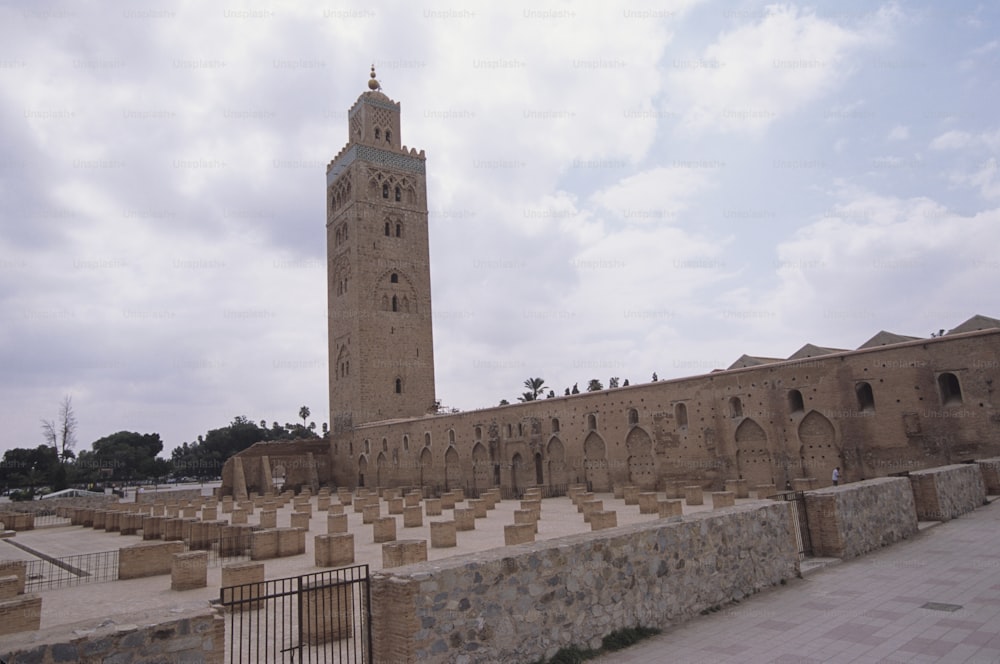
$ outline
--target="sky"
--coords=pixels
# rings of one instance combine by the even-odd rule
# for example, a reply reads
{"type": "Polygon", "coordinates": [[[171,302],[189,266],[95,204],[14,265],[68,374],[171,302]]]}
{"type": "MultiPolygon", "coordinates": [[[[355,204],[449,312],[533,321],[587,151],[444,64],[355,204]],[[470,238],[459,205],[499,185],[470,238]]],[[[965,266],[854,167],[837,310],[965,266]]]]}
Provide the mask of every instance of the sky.
{"type": "Polygon", "coordinates": [[[384,93],[402,104],[401,143],[426,151],[437,397],[448,407],[469,410],[516,400],[527,377],[542,377],[557,394],[591,379],[642,382],[724,369],[743,354],[786,358],[806,343],[854,349],[881,329],[919,337],[956,326],[975,313],[1000,317],[1000,9],[995,3],[883,2],[777,3],[698,0],[593,3],[253,2],[40,2],[0,3],[0,451],[42,444],[41,420],[56,417],[61,399],[70,395],[78,422],[78,450],[118,430],[160,434],[168,451],[238,417],[292,423],[306,404],[318,426],[328,421],[325,244],[325,167],[347,141],[347,111],[364,90],[373,63],[384,93]]]}

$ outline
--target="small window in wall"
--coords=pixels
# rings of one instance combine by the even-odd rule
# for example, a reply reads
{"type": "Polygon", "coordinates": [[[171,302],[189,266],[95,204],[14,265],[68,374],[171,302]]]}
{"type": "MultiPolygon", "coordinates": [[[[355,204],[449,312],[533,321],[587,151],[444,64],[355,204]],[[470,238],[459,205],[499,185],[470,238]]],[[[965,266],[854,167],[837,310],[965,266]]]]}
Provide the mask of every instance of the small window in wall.
{"type": "Polygon", "coordinates": [[[627,419],[629,425],[637,425],[639,420],[638,413],[636,409],[632,408],[628,410],[627,419]]]}
{"type": "Polygon", "coordinates": [[[409,447],[409,439],[408,435],[404,435],[403,438],[403,449],[404,451],[408,451],[409,447]]]}
{"type": "Polygon", "coordinates": [[[385,135],[385,140],[387,143],[391,142],[391,130],[386,130],[385,135]]]}
{"type": "Polygon", "coordinates": [[[513,436],[513,429],[511,424],[507,424],[506,426],[506,430],[507,438],[512,438],[513,436]]]}
{"type": "Polygon", "coordinates": [[[735,419],[737,418],[741,418],[743,415],[742,403],[740,398],[735,396],[730,399],[729,403],[730,413],[730,417],[735,419]]]}
{"type": "Polygon", "coordinates": [[[791,413],[801,413],[804,409],[804,404],[801,392],[793,389],[788,392],[788,408],[791,413]]]}
{"type": "Polygon", "coordinates": [[[396,273],[392,273],[390,277],[390,282],[393,283],[398,283],[398,274],[396,273]]]}
{"type": "Polygon", "coordinates": [[[861,411],[872,412],[875,410],[875,404],[871,385],[867,382],[861,382],[856,385],[856,391],[858,406],[861,411]]]}
{"type": "Polygon", "coordinates": [[[391,311],[396,312],[398,311],[398,301],[397,296],[393,295],[391,302],[391,311]]]}
{"type": "Polygon", "coordinates": [[[353,454],[353,441],[350,441],[349,444],[349,452],[352,456],[353,454]]]}
{"type": "Polygon", "coordinates": [[[587,425],[589,430],[597,430],[597,420],[596,415],[591,413],[587,415],[587,425]]]}
{"type": "Polygon", "coordinates": [[[387,183],[383,183],[382,188],[382,194],[383,198],[388,199],[389,197],[389,187],[387,183]]]}
{"type": "Polygon", "coordinates": [[[401,379],[397,378],[395,381],[395,393],[397,394],[401,394],[402,392],[402,384],[401,379]]]}
{"type": "Polygon", "coordinates": [[[424,436],[424,447],[429,448],[431,445],[431,434],[427,431],[424,436]]]}
{"type": "Polygon", "coordinates": [[[686,428],[688,424],[688,420],[686,404],[682,403],[675,404],[675,419],[679,428],[686,428]]]}
{"type": "Polygon", "coordinates": [[[390,237],[390,224],[389,222],[385,222],[384,229],[384,235],[388,237],[389,235],[390,237]]]}
{"type": "Polygon", "coordinates": [[[938,375],[938,384],[942,405],[948,405],[961,404],[963,400],[961,388],[959,381],[956,375],[949,372],[938,375]]]}
{"type": "Polygon", "coordinates": [[[364,445],[365,454],[370,454],[370,440],[365,438],[364,445]]]}
{"type": "Polygon", "coordinates": [[[382,442],[382,451],[384,452],[388,451],[388,446],[387,439],[383,437],[382,442]]]}
{"type": "Polygon", "coordinates": [[[448,434],[449,444],[454,445],[455,443],[455,433],[453,429],[449,429],[448,434]]]}
{"type": "Polygon", "coordinates": [[[519,422],[518,425],[518,435],[519,437],[523,437],[523,424],[519,422]]]}
{"type": "Polygon", "coordinates": [[[395,237],[399,238],[400,236],[401,238],[401,224],[397,223],[395,226],[395,237]]]}
{"type": "Polygon", "coordinates": [[[480,440],[482,437],[482,428],[478,426],[474,429],[475,440],[480,440]]]}
{"type": "Polygon", "coordinates": [[[558,418],[552,418],[551,424],[552,432],[557,434],[560,430],[560,423],[558,418]]]}
{"type": "Polygon", "coordinates": [[[379,128],[375,128],[374,131],[374,135],[376,140],[379,140],[381,137],[381,132],[379,128]]]}
{"type": "Polygon", "coordinates": [[[401,199],[401,191],[400,187],[396,186],[394,191],[395,201],[400,203],[401,199]]]}

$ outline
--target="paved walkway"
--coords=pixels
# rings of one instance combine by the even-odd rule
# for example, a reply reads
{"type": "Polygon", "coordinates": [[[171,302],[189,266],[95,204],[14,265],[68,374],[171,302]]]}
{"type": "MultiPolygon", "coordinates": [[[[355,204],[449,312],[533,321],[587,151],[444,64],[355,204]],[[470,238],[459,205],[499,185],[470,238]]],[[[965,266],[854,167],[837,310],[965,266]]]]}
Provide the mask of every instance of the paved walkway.
{"type": "Polygon", "coordinates": [[[912,539],[855,560],[830,566],[714,614],[699,617],[623,651],[595,660],[607,664],[770,662],[777,664],[864,663],[906,664],[940,662],[983,664],[1000,662],[1000,505],[988,505],[960,518],[927,529],[912,539]]]}

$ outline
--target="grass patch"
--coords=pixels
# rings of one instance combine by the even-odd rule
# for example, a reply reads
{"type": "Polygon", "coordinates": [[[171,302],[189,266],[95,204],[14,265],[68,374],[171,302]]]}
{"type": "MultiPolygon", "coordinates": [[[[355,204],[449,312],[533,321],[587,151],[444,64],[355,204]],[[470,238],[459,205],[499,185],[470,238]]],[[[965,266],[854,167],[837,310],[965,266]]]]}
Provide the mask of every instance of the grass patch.
{"type": "Polygon", "coordinates": [[[602,639],[602,645],[600,649],[582,649],[576,646],[562,648],[549,660],[539,660],[534,664],[577,664],[594,658],[602,654],[617,651],[629,647],[642,640],[660,633],[659,629],[638,626],[631,628],[625,628],[613,631],[602,639]]]}

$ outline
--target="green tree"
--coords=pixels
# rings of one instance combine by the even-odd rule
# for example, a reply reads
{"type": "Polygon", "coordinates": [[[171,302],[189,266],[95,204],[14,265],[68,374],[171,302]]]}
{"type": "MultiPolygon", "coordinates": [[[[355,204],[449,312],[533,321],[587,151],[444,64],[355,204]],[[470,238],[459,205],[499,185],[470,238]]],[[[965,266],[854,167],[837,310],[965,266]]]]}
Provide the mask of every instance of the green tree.
{"type": "Polygon", "coordinates": [[[622,386],[624,387],[629,386],[629,380],[626,378],[623,383],[622,386]]]}
{"type": "Polygon", "coordinates": [[[306,426],[306,422],[311,413],[310,409],[304,405],[299,410],[299,416],[303,421],[303,426],[306,426]]]}
{"type": "Polygon", "coordinates": [[[571,390],[571,394],[576,395],[574,394],[579,394],[580,392],[578,388],[578,384],[576,383],[575,382],[571,390]]]}
{"type": "Polygon", "coordinates": [[[5,451],[0,466],[0,481],[6,488],[19,487],[30,487],[32,495],[34,488],[46,484],[54,486],[59,482],[53,481],[58,479],[58,470],[61,464],[56,450],[51,446],[43,444],[33,448],[13,448],[5,451]]]}
{"type": "Polygon", "coordinates": [[[523,393],[518,399],[520,402],[534,401],[538,399],[540,394],[543,394],[546,389],[544,378],[532,378],[530,377],[524,381],[524,387],[526,387],[528,391],[523,393]]]}
{"type": "Polygon", "coordinates": [[[162,474],[163,466],[156,463],[158,454],[163,451],[163,444],[158,433],[144,434],[127,431],[120,431],[95,441],[91,446],[92,452],[81,452],[77,464],[85,469],[96,470],[98,476],[113,481],[131,481],[154,478],[162,474]]]}
{"type": "Polygon", "coordinates": [[[554,391],[550,389],[546,397],[547,398],[555,398],[556,395],[554,391]]]}
{"type": "Polygon", "coordinates": [[[500,403],[499,404],[500,406],[504,406],[509,405],[509,402],[505,399],[501,399],[500,403]]]}
{"type": "Polygon", "coordinates": [[[656,382],[658,381],[658,377],[656,372],[653,372],[652,377],[652,382],[656,382]]]}
{"type": "Polygon", "coordinates": [[[618,388],[619,386],[619,377],[611,377],[609,380],[609,389],[618,388]]]}
{"type": "Polygon", "coordinates": [[[602,383],[597,379],[592,379],[588,382],[587,391],[590,392],[599,391],[603,389],[602,383]]]}

